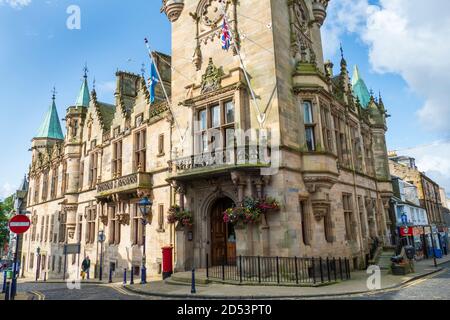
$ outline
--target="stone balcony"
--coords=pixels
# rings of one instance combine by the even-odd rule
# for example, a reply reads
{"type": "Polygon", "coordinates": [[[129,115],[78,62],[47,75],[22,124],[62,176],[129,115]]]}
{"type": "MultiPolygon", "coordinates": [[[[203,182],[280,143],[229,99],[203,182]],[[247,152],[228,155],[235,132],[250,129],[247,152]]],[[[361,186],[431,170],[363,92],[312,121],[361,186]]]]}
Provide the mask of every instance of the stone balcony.
{"type": "Polygon", "coordinates": [[[115,200],[115,198],[130,198],[139,197],[141,193],[147,193],[151,190],[152,186],[152,175],[148,173],[134,173],[129,175],[121,177],[108,181],[97,184],[97,192],[96,199],[105,201],[111,200],[115,200]]]}
{"type": "Polygon", "coordinates": [[[216,149],[216,151],[199,154],[186,157],[177,158],[169,163],[170,179],[179,180],[193,178],[198,176],[213,175],[218,175],[238,169],[244,169],[248,170],[266,168],[271,166],[271,155],[270,149],[264,148],[260,148],[257,146],[245,146],[225,149],[216,149]]]}

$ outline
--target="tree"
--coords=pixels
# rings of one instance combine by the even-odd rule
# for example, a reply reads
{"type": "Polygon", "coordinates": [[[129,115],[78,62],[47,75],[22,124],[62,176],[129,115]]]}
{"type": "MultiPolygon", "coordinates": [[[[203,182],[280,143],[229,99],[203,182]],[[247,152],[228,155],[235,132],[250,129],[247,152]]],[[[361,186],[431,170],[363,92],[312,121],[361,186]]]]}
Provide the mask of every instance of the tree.
{"type": "Polygon", "coordinates": [[[12,209],[13,211],[14,200],[13,196],[11,196],[7,198],[2,202],[0,202],[0,246],[2,247],[8,242],[9,238],[9,233],[8,222],[10,218],[11,214],[12,209]]]}

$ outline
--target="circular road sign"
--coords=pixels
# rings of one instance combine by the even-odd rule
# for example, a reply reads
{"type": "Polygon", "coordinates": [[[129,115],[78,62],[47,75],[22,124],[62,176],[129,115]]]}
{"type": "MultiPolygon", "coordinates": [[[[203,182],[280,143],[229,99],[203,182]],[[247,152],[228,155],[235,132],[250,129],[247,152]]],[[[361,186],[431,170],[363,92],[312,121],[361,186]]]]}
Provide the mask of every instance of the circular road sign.
{"type": "Polygon", "coordinates": [[[25,215],[17,215],[10,219],[10,220],[8,225],[11,232],[15,233],[16,234],[22,234],[26,232],[30,227],[31,223],[30,219],[25,215]]]}

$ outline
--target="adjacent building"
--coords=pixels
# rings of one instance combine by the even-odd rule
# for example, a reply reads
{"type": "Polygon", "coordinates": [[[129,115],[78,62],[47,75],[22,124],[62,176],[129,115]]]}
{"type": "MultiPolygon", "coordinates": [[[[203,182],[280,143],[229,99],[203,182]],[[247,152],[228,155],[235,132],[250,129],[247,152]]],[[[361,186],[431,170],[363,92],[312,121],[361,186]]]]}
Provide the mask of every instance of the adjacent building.
{"type": "Polygon", "coordinates": [[[414,158],[405,156],[399,156],[395,153],[391,153],[389,163],[391,173],[396,176],[417,188],[420,206],[426,210],[430,227],[430,233],[432,233],[435,239],[435,245],[437,250],[447,252],[448,242],[448,228],[445,222],[443,214],[443,202],[441,198],[440,186],[424,173],[419,171],[416,165],[414,158]]]}
{"type": "Polygon", "coordinates": [[[50,277],[61,277],[64,270],[76,274],[83,258],[90,256],[93,275],[100,264],[99,254],[103,253],[103,272],[131,269],[138,276],[145,242],[148,273],[153,276],[161,273],[161,247],[173,246],[175,269],[179,271],[219,264],[225,259],[240,256],[281,256],[346,257],[352,260],[352,268],[365,267],[374,238],[390,245],[395,225],[387,213],[393,193],[386,146],[387,116],[383,101],[369,92],[358,70],[350,79],[347,62],[343,55],[336,75],[331,62],[325,62],[322,51],[321,27],[326,17],[327,0],[299,0],[280,3],[273,0],[243,1],[163,0],[163,9],[172,24],[172,57],[153,51],[170,103],[166,101],[160,81],[156,89],[156,99],[153,104],[144,77],[126,72],[116,72],[117,86],[113,105],[98,101],[95,89],[89,92],[86,73],[75,105],[68,108],[65,115],[66,133],[61,129],[54,96],[44,121],[32,144],[28,209],[32,214],[33,226],[26,236],[22,260],[27,276],[45,272],[50,277]],[[279,210],[263,214],[254,223],[233,225],[224,221],[224,211],[248,201],[274,198],[280,205],[279,210]],[[152,200],[153,222],[144,228],[137,203],[145,195],[152,200]],[[192,225],[170,224],[166,219],[176,206],[192,215],[192,225]],[[223,51],[220,38],[225,11],[235,45],[223,51]],[[81,244],[80,255],[63,256],[64,244],[81,244]],[[98,243],[98,231],[105,231],[106,243],[98,243]]]}

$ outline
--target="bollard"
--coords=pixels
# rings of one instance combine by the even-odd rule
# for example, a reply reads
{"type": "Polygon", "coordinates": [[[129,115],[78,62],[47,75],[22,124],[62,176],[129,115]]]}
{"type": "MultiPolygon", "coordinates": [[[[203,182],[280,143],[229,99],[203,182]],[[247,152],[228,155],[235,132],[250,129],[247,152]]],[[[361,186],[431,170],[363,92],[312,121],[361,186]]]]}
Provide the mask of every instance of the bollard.
{"type": "Polygon", "coordinates": [[[6,301],[10,300],[10,282],[8,281],[6,282],[5,295],[5,300],[8,300],[6,301]]]}
{"type": "Polygon", "coordinates": [[[109,274],[109,278],[108,282],[111,283],[112,283],[112,273],[113,273],[112,269],[110,269],[109,274]]]}
{"type": "Polygon", "coordinates": [[[42,281],[46,282],[47,280],[47,272],[45,272],[44,275],[44,280],[42,281]]]}
{"type": "Polygon", "coordinates": [[[196,294],[195,279],[195,269],[193,269],[192,272],[192,277],[191,290],[191,294],[196,294]]]}
{"type": "Polygon", "coordinates": [[[130,274],[130,285],[133,285],[134,283],[134,273],[133,269],[131,269],[130,274]]]}
{"type": "Polygon", "coordinates": [[[3,281],[2,292],[1,292],[2,294],[6,292],[7,275],[7,273],[5,270],[3,273],[3,278],[4,276],[3,281]]]}
{"type": "Polygon", "coordinates": [[[123,283],[125,286],[127,283],[127,270],[128,269],[124,268],[124,272],[123,283]]]}

